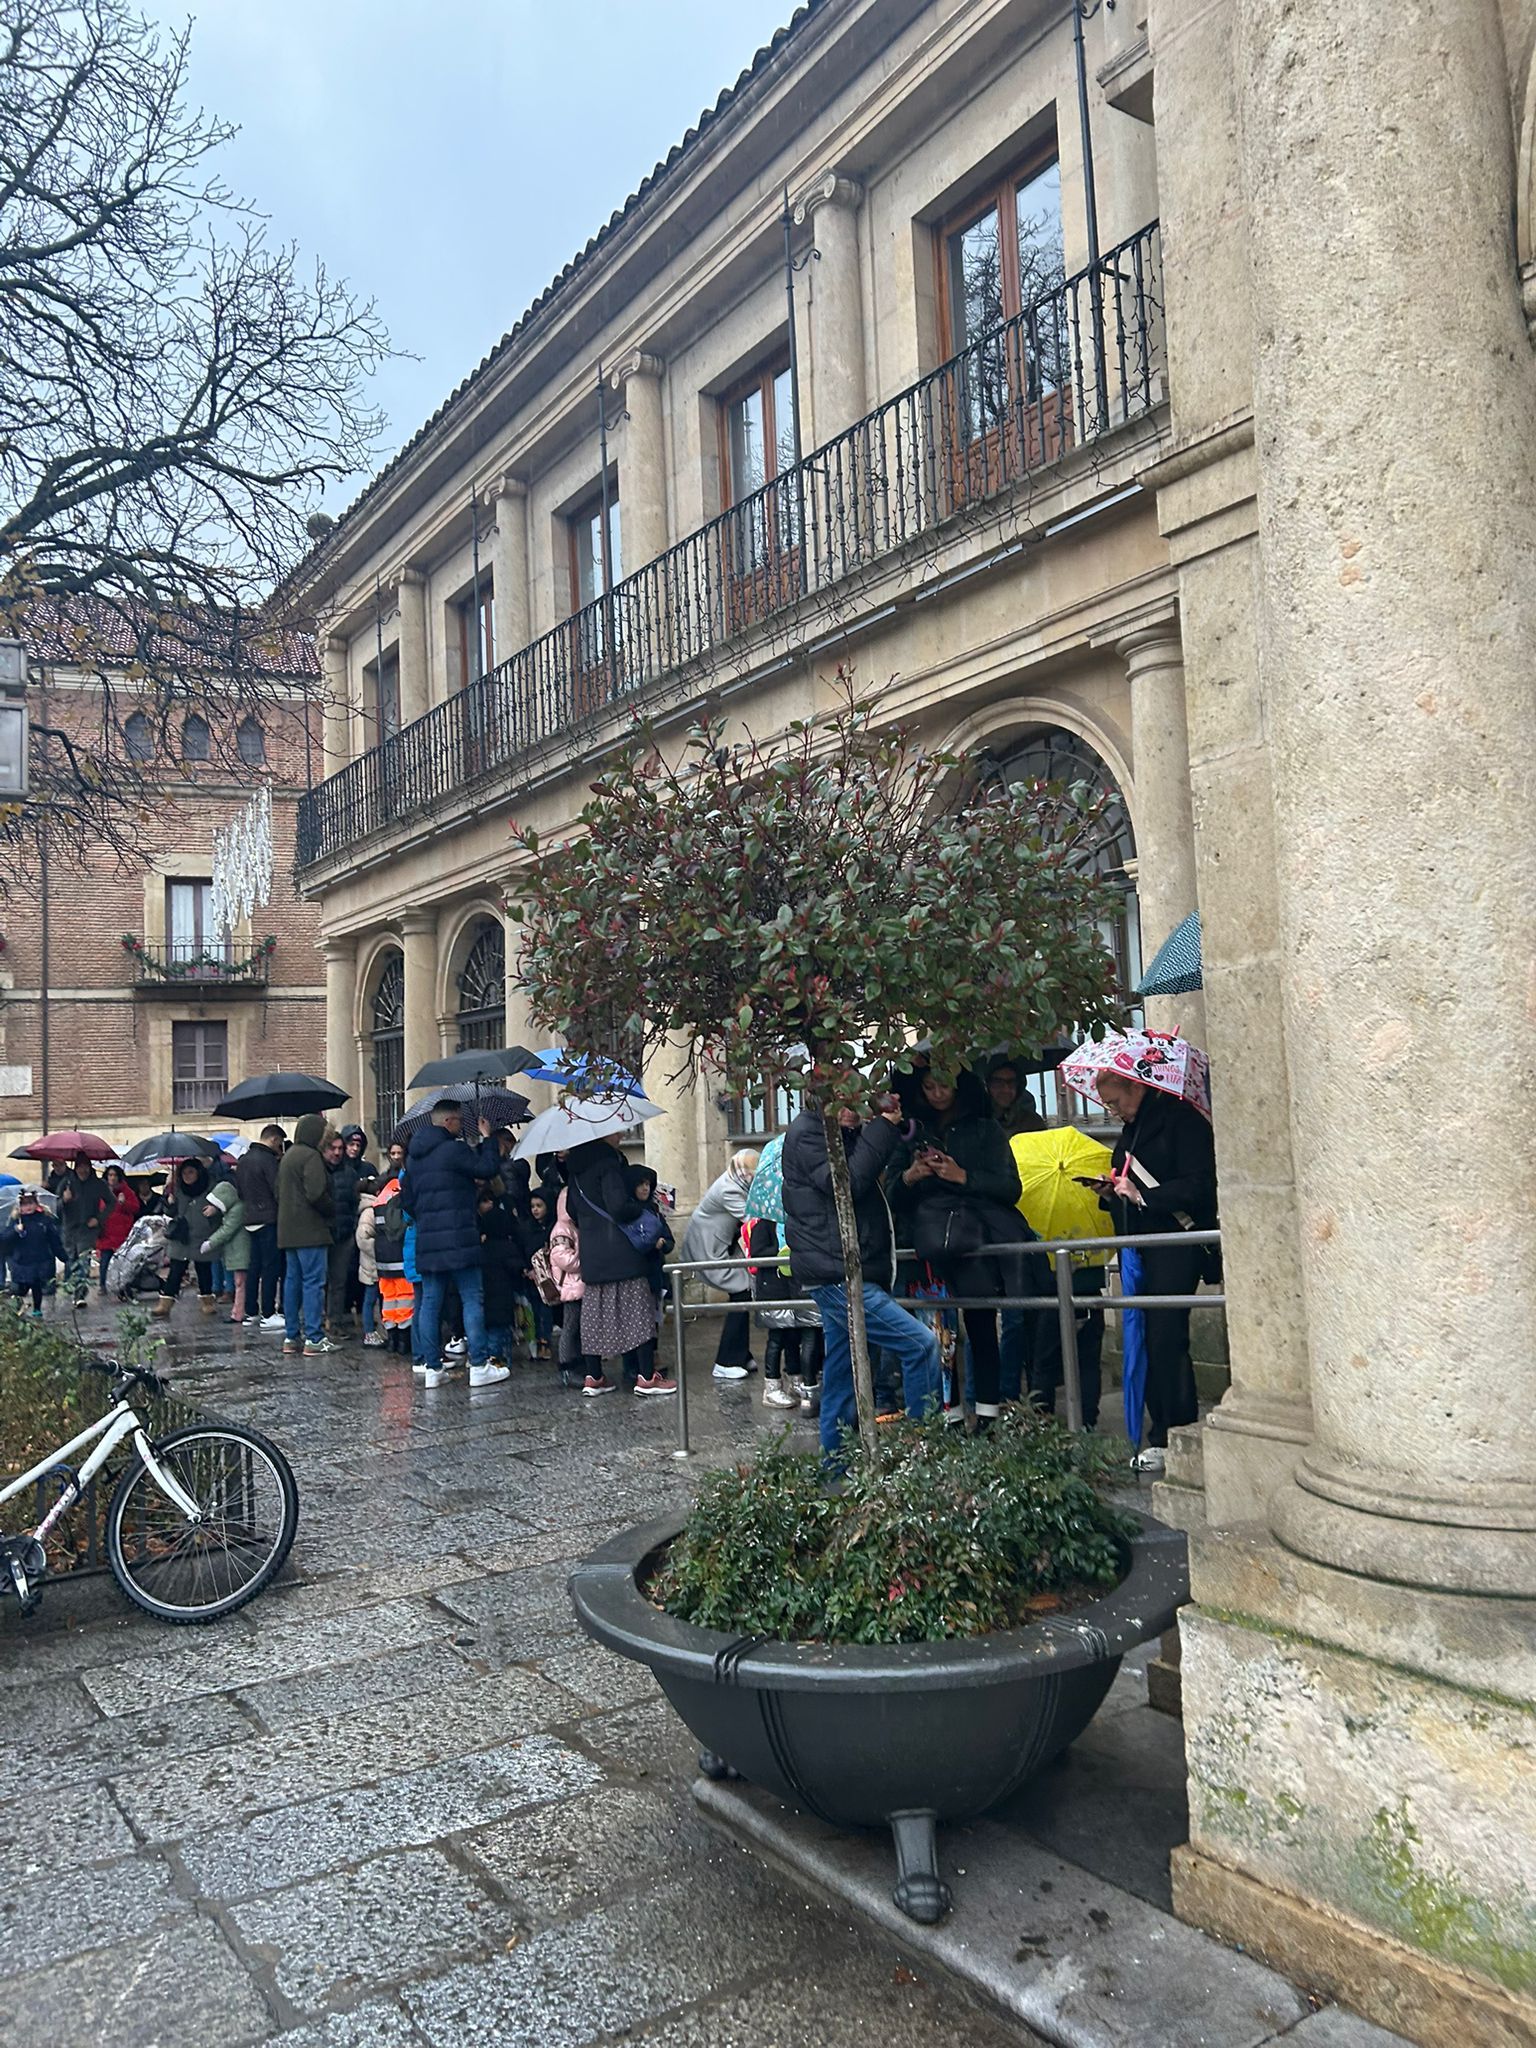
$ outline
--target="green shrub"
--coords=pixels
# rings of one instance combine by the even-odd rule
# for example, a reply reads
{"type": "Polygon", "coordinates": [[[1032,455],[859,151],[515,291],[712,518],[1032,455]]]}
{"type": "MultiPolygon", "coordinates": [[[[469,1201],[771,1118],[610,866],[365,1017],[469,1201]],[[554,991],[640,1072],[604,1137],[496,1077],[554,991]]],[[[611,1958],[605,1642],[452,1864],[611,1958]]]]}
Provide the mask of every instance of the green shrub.
{"type": "Polygon", "coordinates": [[[817,1454],[770,1447],[752,1463],[709,1475],[684,1530],[649,1586],[650,1598],[672,1615],[700,1626],[782,1640],[876,1644],[968,1637],[1019,1626],[1112,1584],[1121,1576],[1123,1540],[1135,1526],[1103,1498],[1113,1464],[1104,1440],[1072,1434],[1022,1407],[1006,1413],[986,1436],[971,1437],[941,1421],[882,1429],[881,1464],[855,1450],[841,1492],[830,1492],[817,1454]]]}

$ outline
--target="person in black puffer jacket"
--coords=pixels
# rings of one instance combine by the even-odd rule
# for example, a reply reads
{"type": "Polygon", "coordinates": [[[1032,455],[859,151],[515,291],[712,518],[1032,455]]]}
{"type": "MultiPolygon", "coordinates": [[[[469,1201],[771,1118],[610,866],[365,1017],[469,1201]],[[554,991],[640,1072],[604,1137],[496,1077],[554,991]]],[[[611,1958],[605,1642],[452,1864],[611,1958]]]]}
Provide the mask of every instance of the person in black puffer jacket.
{"type": "MultiPolygon", "coordinates": [[[[782,1153],[783,1199],[793,1282],[818,1304],[826,1337],[819,1427],[823,1451],[833,1463],[841,1456],[845,1436],[855,1427],[856,1415],[849,1341],[845,1268],[834,1202],[825,1127],[819,1108],[804,1108],[789,1126],[782,1153]]],[[[865,1319],[870,1342],[894,1353],[901,1362],[907,1414],[920,1418],[936,1404],[939,1391],[939,1346],[931,1327],[908,1314],[888,1292],[894,1278],[894,1242],[890,1212],[881,1185],[882,1175],[898,1152],[903,1111],[892,1097],[866,1124],[850,1109],[839,1118],[851,1182],[861,1258],[865,1319]]]]}
{"type": "MultiPolygon", "coordinates": [[[[566,1161],[570,1213],[578,1234],[581,1280],[581,1352],[599,1363],[607,1357],[622,1357],[624,1377],[641,1394],[675,1390],[674,1386],[656,1387],[654,1374],[641,1375],[648,1347],[654,1343],[657,1329],[656,1298],[650,1286],[650,1250],[637,1247],[625,1234],[623,1225],[637,1223],[646,1208],[632,1189],[618,1137],[594,1140],[571,1151],[566,1161]]],[[[615,1390],[615,1384],[600,1370],[587,1375],[582,1392],[593,1396],[615,1390]]]]}
{"type": "Polygon", "coordinates": [[[376,1191],[377,1177],[374,1165],[365,1158],[365,1135],[360,1126],[347,1126],[327,1148],[325,1155],[332,1199],[331,1231],[333,1236],[328,1259],[326,1318],[330,1335],[334,1338],[342,1336],[357,1265],[356,1230],[362,1195],[376,1191]]]}
{"type": "Polygon", "coordinates": [[[477,1182],[495,1179],[501,1161],[490,1123],[480,1120],[481,1143],[475,1147],[460,1141],[462,1105],[446,1098],[434,1106],[428,1124],[413,1134],[401,1182],[402,1205],[414,1224],[414,1259],[423,1286],[418,1310],[421,1339],[420,1365],[428,1389],[440,1386],[446,1374],[439,1345],[444,1295],[450,1280],[455,1284],[462,1304],[471,1386],[491,1385],[510,1376],[506,1367],[491,1364],[485,1317],[477,1182]]]}
{"type": "Polygon", "coordinates": [[[166,1188],[166,1207],[172,1218],[170,1237],[172,1255],[154,1312],[157,1318],[169,1317],[190,1263],[194,1264],[200,1308],[206,1316],[215,1313],[211,1262],[192,1259],[192,1247],[201,1243],[205,1234],[203,1212],[212,1183],[207,1165],[200,1158],[185,1158],[177,1162],[166,1188]]]}
{"type": "MultiPolygon", "coordinates": [[[[960,1071],[952,1084],[930,1068],[921,1072],[918,1132],[889,1182],[899,1233],[955,1296],[1050,1295],[1052,1282],[1048,1264],[1042,1257],[977,1252],[978,1245],[1030,1242],[1032,1234],[1015,1207],[1021,1188],[1011,1150],[980,1081],[970,1071],[960,1071]]],[[[982,1425],[996,1417],[1000,1408],[1000,1360],[998,1310],[970,1307],[962,1312],[974,1376],[974,1412],[982,1425]]],[[[1041,1346],[1048,1348],[1057,1325],[1050,1311],[1036,1311],[1026,1333],[1027,1351],[1038,1370],[1041,1346]]]]}

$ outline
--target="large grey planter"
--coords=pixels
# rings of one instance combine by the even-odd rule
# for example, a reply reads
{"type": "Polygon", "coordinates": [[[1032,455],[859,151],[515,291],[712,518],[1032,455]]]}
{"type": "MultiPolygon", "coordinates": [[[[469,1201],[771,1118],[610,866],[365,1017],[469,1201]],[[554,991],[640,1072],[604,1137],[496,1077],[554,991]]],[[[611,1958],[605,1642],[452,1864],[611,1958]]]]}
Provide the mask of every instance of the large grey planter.
{"type": "Polygon", "coordinates": [[[998,1803],[1067,1748],[1104,1700],[1124,1652],[1167,1631],[1189,1592],[1184,1534],[1138,1516],[1139,1532],[1127,1546],[1127,1574],[1115,1589],[1084,1608],[1019,1629],[962,1641],[879,1647],[800,1645],[700,1629],[657,1611],[640,1590],[655,1561],[684,1525],[677,1516],[621,1533],[575,1569],[568,1585],[583,1630],[610,1649],[645,1663],[702,1747],[701,1766],[710,1776],[740,1775],[839,1827],[891,1826],[897,1855],[896,1903],[910,1918],[931,1923],[948,1910],[952,1897],[936,1871],[935,1822],[970,1817],[998,1803]]]}

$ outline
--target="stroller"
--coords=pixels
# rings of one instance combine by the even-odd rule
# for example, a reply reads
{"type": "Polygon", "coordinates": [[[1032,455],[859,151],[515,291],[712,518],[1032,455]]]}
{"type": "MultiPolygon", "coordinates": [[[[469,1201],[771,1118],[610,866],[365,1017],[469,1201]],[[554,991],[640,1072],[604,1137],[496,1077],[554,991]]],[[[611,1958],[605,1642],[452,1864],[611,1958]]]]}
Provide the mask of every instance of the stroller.
{"type": "Polygon", "coordinates": [[[127,1301],[149,1281],[157,1283],[167,1255],[170,1220],[168,1216],[144,1214],[135,1221],[123,1245],[112,1257],[109,1274],[112,1291],[120,1301],[127,1301]]]}

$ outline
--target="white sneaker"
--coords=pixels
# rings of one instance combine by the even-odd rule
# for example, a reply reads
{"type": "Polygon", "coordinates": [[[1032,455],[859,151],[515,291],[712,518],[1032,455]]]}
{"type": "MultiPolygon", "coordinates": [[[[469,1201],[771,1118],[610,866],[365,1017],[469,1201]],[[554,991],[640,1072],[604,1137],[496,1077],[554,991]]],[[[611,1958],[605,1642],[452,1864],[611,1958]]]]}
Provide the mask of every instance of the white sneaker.
{"type": "Polygon", "coordinates": [[[712,1376],[718,1380],[735,1382],[742,1380],[749,1376],[751,1367],[728,1365],[717,1363],[712,1367],[712,1376]]]}
{"type": "Polygon", "coordinates": [[[443,1347],[445,1358],[456,1359],[463,1359],[467,1354],[467,1341],[462,1338],[448,1340],[443,1347]]]}
{"type": "Polygon", "coordinates": [[[413,1378],[419,1381],[425,1381],[428,1368],[423,1360],[413,1358],[412,1370],[413,1378]]]}
{"type": "Polygon", "coordinates": [[[783,1384],[781,1379],[765,1379],[762,1396],[763,1405],[778,1409],[799,1409],[799,1396],[783,1384]]]}
{"type": "Polygon", "coordinates": [[[1162,1448],[1149,1446],[1131,1459],[1131,1469],[1138,1472],[1156,1474],[1164,1473],[1166,1466],[1166,1453],[1162,1448]]]}
{"type": "Polygon", "coordinates": [[[480,1365],[471,1365],[468,1374],[469,1385],[473,1388],[491,1386],[508,1380],[511,1376],[509,1368],[504,1365],[490,1362],[480,1365]]]}
{"type": "Polygon", "coordinates": [[[262,1331],[276,1333],[285,1331],[285,1318],[279,1312],[261,1319],[258,1326],[262,1331]]]}
{"type": "Polygon", "coordinates": [[[420,1370],[421,1383],[429,1390],[439,1389],[449,1375],[451,1368],[444,1364],[422,1366],[420,1370]]]}

